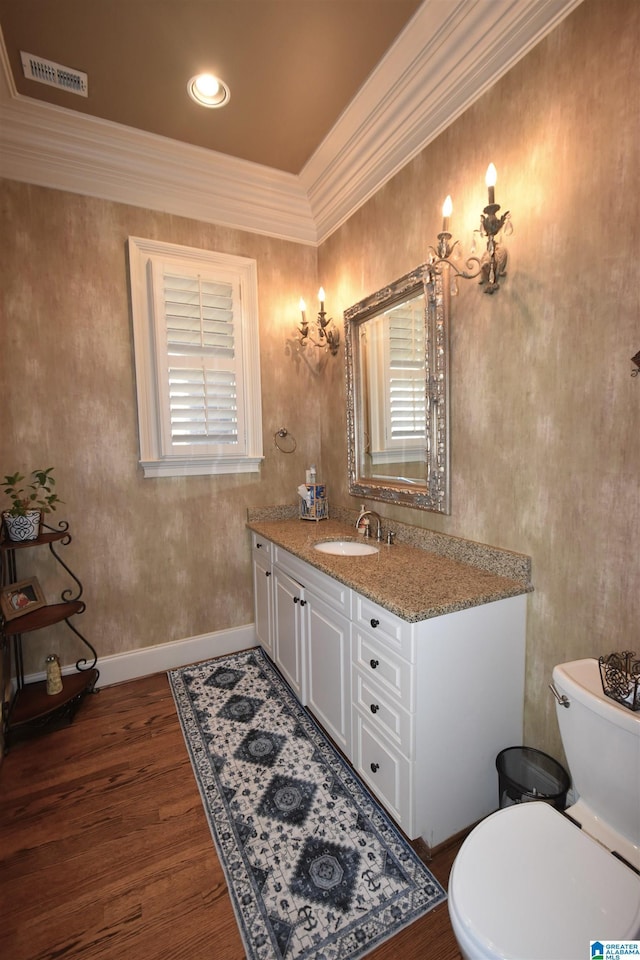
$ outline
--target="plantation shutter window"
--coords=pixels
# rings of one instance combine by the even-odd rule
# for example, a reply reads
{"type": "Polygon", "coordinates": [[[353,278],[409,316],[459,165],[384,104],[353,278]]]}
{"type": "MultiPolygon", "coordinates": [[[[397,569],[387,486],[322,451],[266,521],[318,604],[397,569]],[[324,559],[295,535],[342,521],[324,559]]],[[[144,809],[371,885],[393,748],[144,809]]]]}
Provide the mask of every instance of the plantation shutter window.
{"type": "Polygon", "coordinates": [[[208,278],[201,273],[178,274],[163,264],[156,280],[162,305],[163,323],[157,333],[162,345],[157,352],[159,382],[164,392],[167,417],[162,430],[164,455],[173,455],[192,445],[200,453],[222,454],[232,445],[237,453],[244,453],[245,439],[241,426],[243,419],[242,363],[241,296],[239,286],[233,279],[223,281],[208,278]]]}
{"type": "Polygon", "coordinates": [[[170,440],[173,447],[189,444],[238,443],[238,420],[235,375],[206,370],[204,365],[200,368],[187,368],[169,367],[170,440]]]}
{"type": "Polygon", "coordinates": [[[147,356],[138,385],[139,412],[147,413],[147,423],[140,416],[141,460],[146,476],[164,476],[185,473],[225,473],[257,470],[262,456],[261,439],[260,388],[255,261],[130,238],[130,255],[132,262],[132,299],[137,373],[141,356],[147,356]],[[134,265],[143,271],[145,284],[133,283],[134,265]],[[136,323],[136,306],[146,322],[136,323]]]}
{"type": "Polygon", "coordinates": [[[424,317],[421,310],[398,308],[389,316],[389,342],[387,439],[389,447],[408,444],[411,448],[419,445],[423,451],[426,444],[425,338],[424,317]]]}
{"type": "Polygon", "coordinates": [[[367,324],[370,329],[370,366],[372,382],[372,395],[377,398],[377,403],[371,411],[371,456],[373,464],[386,464],[400,461],[415,461],[424,459],[426,452],[426,430],[427,402],[425,384],[426,357],[425,324],[422,300],[396,307],[367,324]]]}

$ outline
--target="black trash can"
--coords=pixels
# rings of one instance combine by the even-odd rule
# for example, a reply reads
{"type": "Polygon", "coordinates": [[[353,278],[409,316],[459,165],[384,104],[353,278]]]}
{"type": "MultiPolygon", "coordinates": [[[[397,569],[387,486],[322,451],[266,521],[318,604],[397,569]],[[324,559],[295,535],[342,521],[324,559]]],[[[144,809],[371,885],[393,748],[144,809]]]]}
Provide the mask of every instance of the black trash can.
{"type": "Polygon", "coordinates": [[[533,748],[525,747],[511,747],[501,751],[496,758],[496,764],[499,780],[499,804],[501,808],[519,803],[533,801],[545,801],[561,811],[565,809],[567,792],[570,786],[570,778],[563,766],[547,754],[533,748]]]}

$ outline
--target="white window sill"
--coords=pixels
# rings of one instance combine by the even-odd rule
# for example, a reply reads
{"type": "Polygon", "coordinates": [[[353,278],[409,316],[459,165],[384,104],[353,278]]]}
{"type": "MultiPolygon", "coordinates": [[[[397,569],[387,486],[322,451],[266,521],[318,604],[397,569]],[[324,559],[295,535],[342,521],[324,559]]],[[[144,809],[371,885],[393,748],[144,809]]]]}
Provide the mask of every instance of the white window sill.
{"type": "Polygon", "coordinates": [[[218,457],[214,461],[208,458],[203,460],[191,459],[140,461],[144,471],[144,478],[210,475],[217,475],[259,472],[263,457],[249,457],[222,459],[218,457]]]}

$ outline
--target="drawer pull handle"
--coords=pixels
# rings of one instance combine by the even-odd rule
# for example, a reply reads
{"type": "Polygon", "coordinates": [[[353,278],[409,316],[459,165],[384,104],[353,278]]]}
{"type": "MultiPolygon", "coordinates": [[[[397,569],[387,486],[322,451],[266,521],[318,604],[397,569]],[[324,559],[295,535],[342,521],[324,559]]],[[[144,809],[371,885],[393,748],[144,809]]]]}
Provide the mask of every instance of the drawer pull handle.
{"type": "Polygon", "coordinates": [[[370,765],[372,773],[376,773],[377,772],[379,768],[379,764],[377,763],[373,763],[373,761],[370,765]]]}
{"type": "Polygon", "coordinates": [[[379,705],[375,704],[371,704],[370,707],[371,712],[375,714],[376,713],[377,713],[380,708],[379,709],[379,705]]]}
{"type": "Polygon", "coordinates": [[[379,625],[379,620],[377,619],[371,619],[370,622],[372,628],[377,628],[379,625]]]}
{"type": "Polygon", "coordinates": [[[379,661],[374,659],[370,659],[370,665],[372,669],[376,669],[379,665],[379,661]]]}

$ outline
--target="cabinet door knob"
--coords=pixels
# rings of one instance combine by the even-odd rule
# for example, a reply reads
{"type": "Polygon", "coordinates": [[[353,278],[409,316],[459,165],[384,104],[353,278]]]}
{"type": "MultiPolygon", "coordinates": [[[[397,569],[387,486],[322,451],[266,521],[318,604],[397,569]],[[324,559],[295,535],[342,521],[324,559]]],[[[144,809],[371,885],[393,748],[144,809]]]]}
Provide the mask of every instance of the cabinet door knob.
{"type": "Polygon", "coordinates": [[[256,544],[256,548],[259,549],[263,546],[261,542],[257,542],[256,544]]]}
{"type": "Polygon", "coordinates": [[[379,661],[374,659],[370,659],[370,665],[372,669],[376,669],[379,665],[379,661]]]}
{"type": "Polygon", "coordinates": [[[376,713],[377,713],[380,708],[379,709],[379,705],[375,704],[371,704],[370,707],[371,712],[375,714],[376,713]]]}
{"type": "Polygon", "coordinates": [[[300,601],[300,606],[303,607],[306,605],[307,601],[302,599],[300,601]]]}
{"type": "Polygon", "coordinates": [[[296,604],[299,602],[299,598],[296,596],[294,596],[293,599],[293,603],[296,604]]]}
{"type": "Polygon", "coordinates": [[[379,620],[377,619],[371,619],[370,622],[372,628],[377,628],[379,625],[379,620]]]}
{"type": "Polygon", "coordinates": [[[379,764],[377,763],[373,763],[373,761],[370,765],[371,770],[374,774],[375,773],[377,772],[379,768],[379,764]]]}
{"type": "Polygon", "coordinates": [[[266,577],[270,577],[271,575],[271,571],[265,571],[265,575],[266,577]]]}

